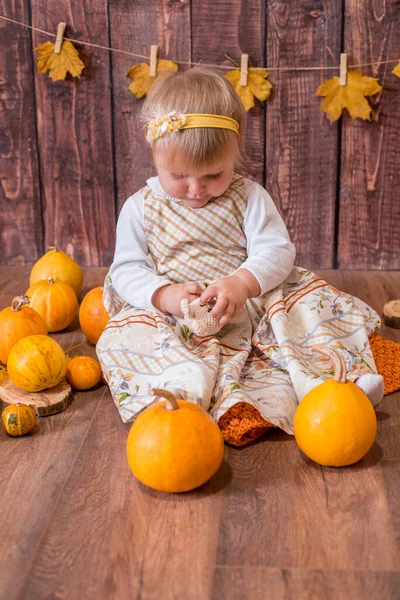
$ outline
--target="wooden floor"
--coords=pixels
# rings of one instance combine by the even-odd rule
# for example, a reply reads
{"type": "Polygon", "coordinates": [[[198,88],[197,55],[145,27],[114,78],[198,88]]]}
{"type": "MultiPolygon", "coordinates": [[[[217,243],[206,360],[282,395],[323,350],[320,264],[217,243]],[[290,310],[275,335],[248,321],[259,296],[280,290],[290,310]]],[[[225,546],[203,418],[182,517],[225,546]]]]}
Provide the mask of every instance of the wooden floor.
{"type": "MultiPolygon", "coordinates": [[[[226,447],[225,463],[217,475],[200,489],[182,495],[167,495],[147,489],[132,477],[124,452],[129,426],[122,423],[105,385],[94,390],[77,394],[69,409],[57,415],[41,419],[35,433],[13,439],[0,430],[0,557],[0,597],[8,600],[161,599],[200,600],[307,599],[400,599],[400,392],[386,397],[378,412],[379,429],[377,441],[370,453],[357,465],[343,469],[323,468],[304,458],[292,437],[274,429],[259,441],[241,449],[226,447]]],[[[400,272],[319,272],[339,289],[355,294],[380,311],[386,301],[400,297],[400,272]]],[[[9,304],[12,298],[28,288],[28,270],[22,267],[0,268],[0,309],[9,304]]],[[[76,324],[68,331],[54,336],[66,350],[85,338],[76,324]]],[[[88,269],[85,274],[85,291],[102,283],[105,269],[88,269]]],[[[400,341],[400,332],[383,327],[383,336],[400,341]]],[[[94,356],[94,347],[82,348],[94,356]]]]}

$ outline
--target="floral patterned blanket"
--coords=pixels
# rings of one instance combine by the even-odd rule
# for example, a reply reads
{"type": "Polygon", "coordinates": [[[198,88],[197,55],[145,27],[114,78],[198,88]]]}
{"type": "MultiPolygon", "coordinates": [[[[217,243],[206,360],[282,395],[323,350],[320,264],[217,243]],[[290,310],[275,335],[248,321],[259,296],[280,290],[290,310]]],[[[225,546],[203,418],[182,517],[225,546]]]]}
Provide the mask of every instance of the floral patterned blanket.
{"type": "Polygon", "coordinates": [[[331,360],[312,351],[314,345],[330,346],[343,354],[346,362],[348,379],[354,380],[362,374],[377,371],[368,338],[381,324],[376,312],[362,301],[336,289],[309,270],[294,267],[289,277],[277,288],[261,297],[247,301],[247,319],[242,323],[234,325],[228,324],[216,335],[199,338],[181,320],[155,310],[142,310],[129,306],[118,297],[108,275],[105,282],[104,302],[111,318],[97,345],[97,354],[117,408],[124,422],[133,421],[142,410],[155,401],[151,388],[162,387],[178,393],[180,397],[198,403],[211,413],[217,422],[236,403],[245,402],[255,408],[265,420],[289,433],[293,433],[293,418],[297,404],[308,391],[332,375],[331,360]]]}

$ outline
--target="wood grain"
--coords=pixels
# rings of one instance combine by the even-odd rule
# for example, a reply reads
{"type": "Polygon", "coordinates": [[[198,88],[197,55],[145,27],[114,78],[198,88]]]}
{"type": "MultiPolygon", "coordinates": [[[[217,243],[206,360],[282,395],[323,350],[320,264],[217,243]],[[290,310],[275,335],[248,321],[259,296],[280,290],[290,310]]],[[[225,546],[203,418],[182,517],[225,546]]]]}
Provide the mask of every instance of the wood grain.
{"type": "MultiPolygon", "coordinates": [[[[264,64],[265,29],[265,5],[261,0],[238,0],[232,1],[222,0],[217,3],[211,0],[192,3],[192,61],[229,66],[233,69],[238,68],[223,55],[229,55],[240,66],[240,54],[245,53],[249,54],[249,66],[258,66],[264,64]]],[[[254,109],[248,112],[247,127],[244,149],[244,166],[237,171],[263,184],[264,180],[264,174],[265,110],[264,106],[256,99],[254,109]]],[[[220,72],[224,76],[226,70],[220,72]]]]}
{"type": "MultiPolygon", "coordinates": [[[[107,388],[78,393],[70,407],[61,414],[39,419],[39,429],[21,438],[10,438],[0,429],[0,446],[3,459],[0,468],[0,528],[8,534],[0,537],[0,551],[7,568],[0,572],[0,595],[17,600],[50,598],[143,599],[247,599],[270,597],[275,599],[396,600],[400,583],[400,512],[397,505],[400,487],[400,392],[386,397],[377,413],[379,425],[377,441],[368,455],[356,465],[340,469],[318,467],[300,453],[293,438],[276,429],[269,432],[258,441],[242,449],[227,447],[223,467],[207,484],[187,494],[167,495],[146,488],[131,475],[124,452],[129,426],[122,423],[107,388]]],[[[320,275],[331,283],[379,308],[400,286],[400,273],[319,271],[320,275]]],[[[29,269],[21,267],[0,267],[0,307],[7,305],[18,289],[27,287],[29,269]]],[[[54,334],[65,350],[82,341],[84,336],[74,324],[69,331],[54,334]]],[[[106,269],[85,269],[83,293],[102,282],[106,269]]],[[[94,353],[94,346],[87,344],[78,353],[94,353]]],[[[400,342],[400,332],[393,330],[395,338],[400,342]]]]}
{"type": "Polygon", "coordinates": [[[398,191],[400,184],[400,173],[398,167],[400,159],[400,141],[395,129],[400,108],[400,79],[391,74],[394,64],[382,64],[382,62],[397,56],[400,45],[400,4],[394,0],[379,2],[372,0],[346,0],[344,27],[345,49],[352,64],[377,61],[377,64],[362,69],[366,75],[379,78],[384,91],[370,99],[373,107],[371,122],[365,122],[360,119],[352,121],[347,114],[342,118],[342,135],[339,242],[338,247],[340,268],[351,268],[398,269],[400,265],[400,204],[398,200],[398,191]]]}
{"type": "MultiPolygon", "coordinates": [[[[35,99],[33,81],[33,63],[31,49],[31,36],[28,29],[18,28],[7,22],[0,19],[0,70],[1,74],[0,93],[0,264],[23,264],[31,262],[38,258],[43,251],[43,234],[38,157],[36,133],[35,99]]],[[[17,3],[12,0],[3,0],[2,5],[2,13],[6,16],[29,23],[29,0],[17,3]]]]}
{"type": "Polygon", "coordinates": [[[218,525],[222,504],[222,491],[213,479],[196,491],[184,494],[172,495],[151,491],[135,480],[129,469],[126,457],[126,440],[130,425],[123,425],[112,401],[108,398],[100,405],[98,414],[73,472],[43,537],[40,549],[35,556],[22,590],[21,597],[29,596],[32,600],[43,598],[50,588],[58,597],[71,598],[174,598],[183,597],[193,599],[210,597],[218,538],[218,525]]]}
{"type": "MultiPolygon", "coordinates": [[[[67,80],[54,82],[47,75],[39,74],[35,76],[37,107],[38,136],[44,204],[45,246],[57,246],[69,254],[82,265],[109,265],[114,251],[115,221],[115,209],[111,120],[110,69],[108,53],[103,50],[76,45],[86,66],[80,79],[67,76],[67,80]]],[[[31,2],[33,25],[47,31],[56,31],[57,23],[61,21],[67,22],[66,36],[108,46],[107,0],[93,0],[89,3],[83,3],[76,0],[46,1],[39,3],[31,2]]],[[[46,41],[46,35],[33,32],[33,47],[46,41]]]]}
{"type": "Polygon", "coordinates": [[[0,411],[8,406],[17,402],[29,405],[34,407],[38,416],[42,417],[51,415],[65,410],[70,404],[72,400],[72,395],[71,386],[64,381],[60,383],[56,386],[49,390],[44,390],[40,392],[26,392],[20,389],[8,378],[0,384],[0,411]]]}
{"type": "Polygon", "coordinates": [[[349,600],[364,600],[368,598],[375,600],[397,600],[400,583],[400,577],[399,573],[380,571],[357,572],[332,570],[331,571],[300,569],[281,569],[265,567],[239,567],[225,568],[217,567],[215,574],[214,587],[212,600],[253,600],[257,597],[267,597],[276,600],[349,600]]]}
{"type": "MultiPolygon", "coordinates": [[[[190,61],[190,6],[188,0],[138,0],[133,4],[128,0],[110,2],[110,39],[112,46],[150,56],[150,46],[155,44],[159,45],[159,58],[164,59],[190,61]]],[[[156,174],[153,164],[151,150],[144,138],[143,126],[138,119],[143,100],[136,99],[128,89],[131,80],[126,76],[131,66],[147,61],[133,57],[122,57],[114,54],[112,60],[113,103],[115,152],[115,163],[118,186],[118,213],[127,198],[144,186],[147,178],[156,174]]]]}
{"type": "MultiPolygon", "coordinates": [[[[320,111],[320,99],[314,96],[319,85],[335,73],[328,71],[291,71],[271,72],[270,78],[275,87],[270,101],[267,105],[266,130],[266,186],[285,221],[297,250],[296,264],[311,268],[328,268],[333,266],[334,248],[338,136],[337,125],[331,126],[326,118],[320,111]]],[[[334,55],[339,56],[342,14],[340,0],[329,0],[316,3],[302,1],[268,1],[266,64],[276,68],[330,65],[332,61],[326,49],[330,48],[334,55]]]]}
{"type": "MultiPolygon", "coordinates": [[[[0,536],[0,551],[7,568],[0,571],[0,596],[6,598],[14,598],[17,591],[16,584],[29,569],[32,555],[38,546],[45,527],[52,517],[52,513],[79,452],[92,420],[106,391],[106,387],[75,394],[71,406],[62,413],[38,419],[35,429],[29,434],[20,438],[10,438],[0,427],[0,445],[2,460],[0,471],[0,488],[4,491],[0,495],[0,527],[3,532],[7,531],[7,535],[0,536]],[[17,509],[18,518],[14,515],[17,509]]],[[[0,308],[8,305],[12,297],[16,295],[18,289],[27,289],[29,277],[29,269],[25,267],[12,268],[8,267],[0,267],[0,308]]],[[[82,340],[83,334],[77,328],[75,331],[69,330],[53,335],[65,350],[82,340]]],[[[86,287],[93,287],[101,282],[104,270],[85,272],[84,283],[86,287]]]]}
{"type": "MultiPolygon", "coordinates": [[[[395,456],[394,460],[390,460],[391,457],[384,451],[385,460],[383,460],[381,464],[390,508],[392,516],[392,520],[395,534],[398,542],[400,545],[400,506],[398,500],[399,492],[400,472],[399,447],[397,444],[396,453],[391,456],[395,456]],[[388,455],[389,460],[385,459],[388,455]]],[[[394,423],[399,422],[399,417],[397,414],[396,417],[391,419],[394,423]]],[[[381,439],[387,438],[380,430],[381,439]]],[[[392,452],[394,449],[392,446],[392,452]]]]}
{"type": "Polygon", "coordinates": [[[299,568],[317,569],[396,570],[400,569],[400,554],[391,519],[381,468],[379,464],[380,453],[378,448],[352,468],[334,469],[322,468],[302,456],[292,438],[283,438],[279,431],[266,437],[269,443],[256,445],[241,452],[233,449],[229,456],[233,477],[225,495],[217,560],[218,565],[233,566],[237,565],[258,566],[266,565],[282,569],[299,568]],[[241,501],[248,494],[248,502],[241,501]],[[242,510],[236,510],[239,503],[242,510]]]}

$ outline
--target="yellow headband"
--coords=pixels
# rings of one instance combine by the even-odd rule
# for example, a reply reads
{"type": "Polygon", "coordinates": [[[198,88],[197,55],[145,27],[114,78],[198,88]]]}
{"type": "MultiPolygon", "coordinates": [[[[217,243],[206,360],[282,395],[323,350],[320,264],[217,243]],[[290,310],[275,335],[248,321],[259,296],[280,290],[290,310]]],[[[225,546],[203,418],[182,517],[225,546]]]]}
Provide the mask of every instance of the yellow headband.
{"type": "Polygon", "coordinates": [[[197,128],[201,128],[208,127],[215,128],[228,129],[233,131],[239,135],[239,125],[237,121],[232,118],[224,116],[219,115],[207,114],[186,114],[186,123],[182,127],[182,129],[197,128]]]}
{"type": "Polygon", "coordinates": [[[176,114],[175,111],[162,118],[151,121],[148,126],[146,138],[150,143],[169,133],[183,129],[198,128],[205,128],[205,127],[226,129],[231,130],[239,135],[239,125],[237,121],[229,117],[220,115],[206,114],[176,114]]]}

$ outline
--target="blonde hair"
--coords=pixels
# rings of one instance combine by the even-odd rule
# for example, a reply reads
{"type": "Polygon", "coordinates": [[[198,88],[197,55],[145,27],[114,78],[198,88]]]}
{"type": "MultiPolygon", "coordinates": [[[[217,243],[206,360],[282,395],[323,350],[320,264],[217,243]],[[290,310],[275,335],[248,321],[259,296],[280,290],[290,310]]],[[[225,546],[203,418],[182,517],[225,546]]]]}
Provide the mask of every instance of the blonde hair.
{"type": "Polygon", "coordinates": [[[233,118],[239,123],[239,136],[234,132],[226,129],[208,128],[200,128],[186,129],[168,134],[152,142],[153,155],[156,156],[157,149],[168,148],[168,160],[170,167],[179,166],[180,170],[189,166],[195,170],[208,166],[218,161],[231,157],[235,163],[241,162],[240,142],[244,137],[246,114],[241,101],[232,84],[223,76],[208,68],[198,66],[183,72],[175,72],[156,81],[145,101],[141,111],[141,119],[146,128],[151,121],[162,118],[172,111],[189,114],[210,114],[221,115],[233,118]]]}

